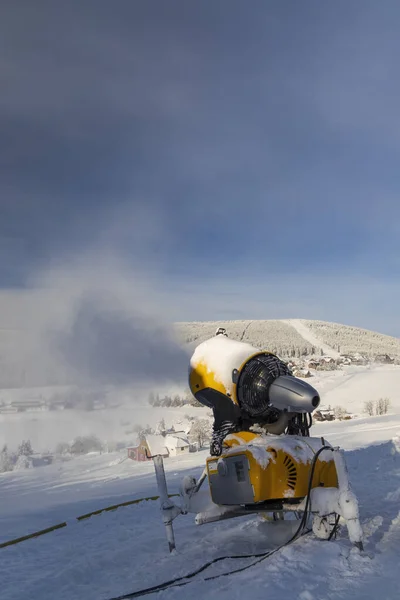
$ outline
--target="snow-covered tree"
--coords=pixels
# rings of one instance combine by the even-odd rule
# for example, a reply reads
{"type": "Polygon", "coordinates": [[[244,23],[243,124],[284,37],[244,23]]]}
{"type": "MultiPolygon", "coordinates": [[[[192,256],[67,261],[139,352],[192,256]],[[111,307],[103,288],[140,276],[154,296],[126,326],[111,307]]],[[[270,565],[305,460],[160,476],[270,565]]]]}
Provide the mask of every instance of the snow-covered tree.
{"type": "Polygon", "coordinates": [[[189,433],[190,438],[194,439],[198,444],[200,448],[204,445],[206,441],[210,439],[212,434],[212,425],[209,420],[203,419],[195,418],[189,433]]]}
{"type": "Polygon", "coordinates": [[[370,400],[371,401],[366,401],[364,404],[364,412],[370,416],[373,416],[374,412],[374,403],[370,400]]]}
{"type": "Polygon", "coordinates": [[[26,440],[28,441],[22,441],[18,448],[18,456],[29,456],[33,454],[33,451],[30,440],[26,440]]]}
{"type": "Polygon", "coordinates": [[[166,430],[166,426],[164,418],[162,418],[158,423],[155,430],[157,434],[161,434],[161,435],[165,434],[166,430]]]}
{"type": "Polygon", "coordinates": [[[70,445],[66,442],[61,442],[56,445],[55,453],[58,455],[65,455],[69,453],[70,451],[70,445]]]}
{"type": "Polygon", "coordinates": [[[387,397],[386,396],[383,400],[383,409],[385,415],[388,411],[390,404],[390,399],[387,397]]]}
{"type": "Polygon", "coordinates": [[[334,409],[335,418],[339,420],[343,420],[346,416],[348,414],[345,408],[341,406],[336,406],[334,409]]]}
{"type": "Polygon", "coordinates": [[[0,473],[8,472],[13,470],[13,464],[12,457],[9,455],[7,445],[4,445],[4,446],[0,453],[0,473]]]}
{"type": "Polygon", "coordinates": [[[97,437],[93,435],[88,436],[79,436],[73,440],[70,449],[71,454],[79,455],[84,454],[95,451],[102,451],[102,443],[97,437]]]}
{"type": "Polygon", "coordinates": [[[172,399],[169,395],[165,396],[163,400],[161,401],[161,405],[166,407],[170,407],[172,403],[172,399]]]}
{"type": "Polygon", "coordinates": [[[177,394],[176,394],[173,399],[172,402],[172,406],[174,407],[178,407],[183,405],[183,401],[179,395],[177,394]]]}
{"type": "Polygon", "coordinates": [[[375,412],[376,415],[382,415],[387,413],[389,408],[390,402],[389,398],[379,398],[376,403],[375,412]]]}

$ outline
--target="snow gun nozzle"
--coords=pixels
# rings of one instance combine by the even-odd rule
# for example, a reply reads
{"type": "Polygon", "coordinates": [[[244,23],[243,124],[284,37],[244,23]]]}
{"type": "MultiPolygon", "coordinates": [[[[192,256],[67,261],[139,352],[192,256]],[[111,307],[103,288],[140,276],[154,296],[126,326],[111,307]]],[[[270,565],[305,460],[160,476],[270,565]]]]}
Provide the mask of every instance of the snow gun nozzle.
{"type": "Polygon", "coordinates": [[[316,389],[306,382],[296,377],[289,375],[283,375],[274,380],[269,389],[269,399],[272,406],[280,410],[296,412],[300,413],[311,412],[317,408],[320,402],[320,397],[316,389]]]}

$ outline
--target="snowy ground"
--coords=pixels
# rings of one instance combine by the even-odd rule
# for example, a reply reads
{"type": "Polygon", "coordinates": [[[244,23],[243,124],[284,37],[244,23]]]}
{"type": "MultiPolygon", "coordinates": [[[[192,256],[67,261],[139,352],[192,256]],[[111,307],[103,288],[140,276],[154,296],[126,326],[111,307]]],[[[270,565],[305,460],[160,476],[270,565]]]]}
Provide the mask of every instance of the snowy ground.
{"type": "MultiPolygon", "coordinates": [[[[0,550],[1,600],[51,600],[103,600],[156,584],[188,572],[216,556],[264,551],[274,547],[290,535],[291,523],[277,526],[255,517],[243,518],[197,527],[191,514],[174,521],[179,552],[173,556],[168,553],[157,502],[150,501],[93,517],[87,521],[75,522],[72,517],[112,504],[157,493],[152,463],[136,464],[116,453],[88,456],[60,464],[0,476],[0,542],[65,520],[69,520],[67,528],[0,550]]],[[[381,417],[362,417],[349,421],[314,424],[313,433],[345,448],[353,488],[359,498],[361,518],[366,538],[365,554],[361,555],[351,547],[344,528],[335,542],[321,542],[310,535],[263,562],[241,573],[207,582],[204,577],[246,564],[248,560],[222,562],[199,576],[189,586],[171,589],[149,597],[182,599],[219,598],[230,600],[245,597],[252,600],[298,598],[302,600],[354,599],[393,600],[399,598],[400,580],[398,561],[400,545],[400,400],[397,396],[400,382],[400,370],[393,367],[381,367],[371,370],[362,367],[342,372],[325,373],[311,381],[322,393],[323,404],[347,406],[353,412],[361,411],[365,400],[387,395],[392,399],[391,413],[381,417]]],[[[199,475],[207,455],[206,451],[164,461],[170,490],[174,493],[182,476],[188,473],[199,475]]]]}
{"type": "Polygon", "coordinates": [[[400,366],[392,365],[368,365],[366,366],[353,366],[334,371],[318,372],[316,376],[307,380],[312,385],[319,391],[321,398],[321,406],[341,406],[351,413],[362,415],[366,401],[374,402],[382,397],[389,397],[391,404],[391,413],[400,412],[400,366]]]}

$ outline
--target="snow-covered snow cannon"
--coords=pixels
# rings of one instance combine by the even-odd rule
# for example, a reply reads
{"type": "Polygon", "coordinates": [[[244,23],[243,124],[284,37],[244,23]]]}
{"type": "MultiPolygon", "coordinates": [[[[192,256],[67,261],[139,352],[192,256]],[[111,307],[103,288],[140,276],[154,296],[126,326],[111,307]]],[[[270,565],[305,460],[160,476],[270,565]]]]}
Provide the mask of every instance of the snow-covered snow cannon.
{"type": "Polygon", "coordinates": [[[311,422],[310,414],[321,403],[317,390],[301,379],[293,377],[288,366],[271,352],[261,351],[250,344],[229,339],[226,335],[219,334],[197,346],[191,358],[189,372],[189,382],[190,390],[198,401],[213,410],[214,418],[214,431],[224,424],[223,432],[247,429],[256,423],[260,424],[265,432],[276,434],[289,433],[307,435],[311,422]]]}
{"type": "Polygon", "coordinates": [[[195,522],[200,525],[224,519],[256,513],[270,514],[274,520],[283,520],[285,513],[293,512],[300,520],[298,535],[304,530],[312,514],[312,530],[318,538],[331,539],[337,529],[340,517],[346,522],[350,540],[362,550],[362,530],[360,525],[357,499],[351,489],[343,451],[333,447],[322,438],[310,437],[311,414],[320,403],[318,391],[306,382],[293,376],[288,366],[273,353],[259,350],[249,344],[229,339],[224,330],[218,329],[216,336],[197,346],[190,361],[189,374],[190,389],[198,401],[213,410],[214,418],[213,440],[203,473],[198,482],[191,476],[183,478],[180,491],[181,501],[179,507],[168,498],[162,457],[153,457],[156,471],[164,522],[166,526],[170,550],[175,548],[172,521],[179,514],[196,513],[195,522]],[[202,485],[207,478],[209,484],[208,488],[202,485]]]}

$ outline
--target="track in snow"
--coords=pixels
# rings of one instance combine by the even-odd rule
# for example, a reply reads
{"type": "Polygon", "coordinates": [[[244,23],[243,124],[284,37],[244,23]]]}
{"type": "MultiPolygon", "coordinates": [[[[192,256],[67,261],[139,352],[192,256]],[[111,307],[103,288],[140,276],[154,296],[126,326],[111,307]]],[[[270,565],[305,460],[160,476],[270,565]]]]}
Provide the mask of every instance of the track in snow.
{"type": "Polygon", "coordinates": [[[329,355],[333,358],[337,358],[341,354],[328,345],[324,343],[317,337],[313,334],[311,330],[298,319],[286,319],[282,321],[291,326],[308,342],[313,346],[317,348],[322,348],[325,354],[329,355]]]}

